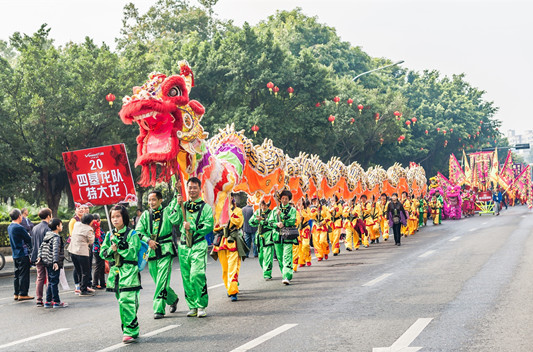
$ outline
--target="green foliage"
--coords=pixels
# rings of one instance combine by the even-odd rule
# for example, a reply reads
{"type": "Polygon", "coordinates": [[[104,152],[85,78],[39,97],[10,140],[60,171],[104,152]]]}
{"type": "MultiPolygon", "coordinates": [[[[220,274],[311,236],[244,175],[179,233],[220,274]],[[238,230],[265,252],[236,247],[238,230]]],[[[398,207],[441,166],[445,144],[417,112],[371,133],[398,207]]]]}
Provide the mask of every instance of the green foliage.
{"type": "MultiPolygon", "coordinates": [[[[396,66],[364,76],[353,83],[353,77],[363,72],[389,64],[391,60],[371,57],[360,49],[341,40],[334,28],[319,23],[317,17],[306,17],[300,9],[278,12],[257,25],[234,26],[232,22],[217,19],[213,11],[216,0],[202,0],[197,7],[184,0],[159,0],[143,15],[132,3],[125,6],[121,35],[117,40],[119,50],[113,51],[105,45],[96,45],[88,36],[82,44],[69,43],[62,47],[55,46],[45,24],[33,35],[12,34],[9,44],[0,40],[0,152],[3,156],[0,161],[0,196],[27,199],[36,204],[45,203],[62,216],[71,214],[59,208],[59,200],[68,185],[61,155],[64,151],[122,142],[126,144],[130,160],[135,160],[137,127],[123,125],[117,115],[121,106],[120,98],[145,81],[149,72],[178,73],[178,60],[187,59],[193,68],[196,84],[190,94],[207,108],[201,124],[212,134],[229,123],[247,131],[256,123],[260,128],[257,139],[269,138],[289,155],[295,156],[301,151],[318,155],[324,160],[337,155],[346,165],[356,160],[365,167],[380,164],[386,167],[397,161],[406,164],[410,161],[421,162],[430,176],[438,170],[446,170],[450,152],[472,151],[488,145],[506,146],[507,142],[497,130],[501,122],[492,119],[497,108],[483,99],[484,92],[471,86],[461,74],[443,78],[437,71],[414,72],[396,66]],[[116,95],[117,100],[111,108],[104,98],[110,92],[116,95]],[[272,81],[279,89],[278,95],[271,94],[265,86],[272,81]],[[407,127],[404,121],[416,116],[418,122],[407,127]],[[330,115],[337,117],[333,126],[327,121],[330,115]],[[331,101],[336,95],[342,98],[338,105],[331,101]],[[289,86],[295,90],[291,99],[287,92],[289,86]],[[355,101],[351,107],[345,102],[349,97],[355,101]],[[394,114],[396,110],[403,114],[399,121],[394,114]],[[358,103],[366,106],[360,113],[357,108],[358,103]],[[446,135],[437,132],[436,128],[448,131],[446,135]],[[405,138],[400,145],[397,140],[402,134],[405,138]]],[[[144,196],[139,189],[140,205],[144,196]]],[[[134,176],[138,176],[139,169],[133,169],[134,176]]]]}

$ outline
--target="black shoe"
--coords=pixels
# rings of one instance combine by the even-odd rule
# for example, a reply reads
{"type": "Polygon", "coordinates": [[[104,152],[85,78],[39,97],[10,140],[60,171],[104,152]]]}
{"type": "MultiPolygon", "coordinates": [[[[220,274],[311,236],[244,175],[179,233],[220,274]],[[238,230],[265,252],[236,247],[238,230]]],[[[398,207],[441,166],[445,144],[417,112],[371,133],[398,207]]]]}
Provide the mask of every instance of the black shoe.
{"type": "Polygon", "coordinates": [[[81,296],[87,297],[91,296],[94,296],[94,293],[89,291],[84,291],[86,292],[82,292],[78,295],[81,296]]]}
{"type": "Polygon", "coordinates": [[[398,246],[401,246],[401,243],[398,243],[398,246]]]}
{"type": "Polygon", "coordinates": [[[376,239],[376,244],[379,244],[379,239],[376,239]]]}
{"type": "Polygon", "coordinates": [[[350,248],[346,248],[347,251],[352,251],[352,249],[350,248]]]}
{"type": "Polygon", "coordinates": [[[171,305],[170,306],[170,313],[175,313],[177,309],[177,305],[179,301],[179,298],[176,298],[176,301],[171,305]]]}
{"type": "Polygon", "coordinates": [[[370,244],[375,244],[375,240],[371,240],[370,244]]]}
{"type": "Polygon", "coordinates": [[[164,318],[164,314],[159,313],[155,313],[154,315],[154,319],[160,319],[164,318]]]}
{"type": "Polygon", "coordinates": [[[333,256],[338,256],[339,253],[334,253],[333,256]]]}

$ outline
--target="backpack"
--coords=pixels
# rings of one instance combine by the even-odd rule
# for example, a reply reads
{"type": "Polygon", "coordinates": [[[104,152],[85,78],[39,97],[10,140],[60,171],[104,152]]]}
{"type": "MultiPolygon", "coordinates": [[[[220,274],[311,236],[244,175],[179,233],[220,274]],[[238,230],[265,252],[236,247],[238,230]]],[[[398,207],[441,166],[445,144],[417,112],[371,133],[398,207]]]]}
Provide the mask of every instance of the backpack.
{"type": "MultiPolygon", "coordinates": [[[[148,244],[144,241],[140,240],[140,244],[141,244],[137,257],[137,265],[140,273],[145,268],[148,260],[148,252],[149,248],[148,244]]],[[[123,237],[123,241],[126,241],[127,237],[132,235],[134,230],[127,228],[127,231],[128,235],[123,237]]]]}

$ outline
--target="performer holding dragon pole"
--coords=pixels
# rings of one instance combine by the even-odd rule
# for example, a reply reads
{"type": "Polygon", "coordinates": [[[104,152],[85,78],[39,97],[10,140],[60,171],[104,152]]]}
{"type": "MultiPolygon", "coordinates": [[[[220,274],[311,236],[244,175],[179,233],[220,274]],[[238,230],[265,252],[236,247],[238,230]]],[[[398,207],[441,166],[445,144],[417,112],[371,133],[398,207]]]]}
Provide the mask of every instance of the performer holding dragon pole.
{"type": "Polygon", "coordinates": [[[299,219],[300,236],[298,261],[299,267],[311,266],[311,254],[310,250],[311,230],[310,223],[312,216],[310,206],[308,200],[302,198],[301,205],[298,213],[299,219]]]}
{"type": "Polygon", "coordinates": [[[312,209],[312,213],[315,224],[312,229],[313,243],[316,257],[318,261],[327,260],[329,252],[329,247],[327,238],[328,228],[330,221],[331,216],[327,207],[320,201],[317,207],[312,209]]]}
{"type": "Polygon", "coordinates": [[[292,197],[292,193],[285,189],[280,195],[281,204],[276,207],[270,214],[268,221],[273,230],[273,237],[274,247],[278,261],[283,280],[282,283],[289,286],[293,276],[293,246],[298,244],[297,239],[287,239],[282,237],[281,233],[281,229],[285,227],[294,227],[296,223],[296,209],[288,204],[292,197]]]}
{"type": "Polygon", "coordinates": [[[139,233],[140,238],[147,243],[149,247],[148,256],[148,268],[151,276],[156,286],[153,301],[154,320],[164,318],[166,305],[169,305],[171,314],[176,311],[179,299],[177,295],[170,286],[173,258],[177,256],[172,237],[172,225],[178,225],[182,217],[177,200],[173,199],[167,207],[162,207],[163,199],[161,192],[157,191],[151,191],[148,196],[148,202],[150,209],[145,211],[141,216],[135,230],[139,233]]]}
{"type": "Polygon", "coordinates": [[[333,255],[336,256],[340,253],[340,238],[342,230],[343,221],[342,217],[343,213],[343,208],[339,201],[338,195],[337,197],[336,193],[333,197],[333,201],[331,205],[331,213],[332,221],[331,226],[330,241],[332,248],[333,255]]]}
{"type": "MultiPolygon", "coordinates": [[[[208,297],[206,277],[207,253],[208,246],[205,236],[213,230],[214,226],[214,220],[212,208],[201,199],[201,181],[195,177],[191,177],[187,182],[187,187],[189,198],[185,203],[180,195],[178,198],[178,204],[183,204],[185,209],[185,218],[182,216],[179,228],[181,235],[181,239],[178,250],[181,272],[186,302],[190,310],[187,314],[187,317],[205,317],[207,314],[205,309],[208,304],[208,297]],[[189,236],[189,241],[185,240],[189,236]]],[[[177,214],[184,214],[180,212],[177,214]]]]}
{"type": "Polygon", "coordinates": [[[343,212],[344,222],[344,226],[346,233],[345,247],[347,251],[351,251],[359,248],[359,237],[357,232],[355,232],[353,225],[354,220],[357,219],[358,215],[355,209],[356,196],[351,201],[344,206],[343,212]]]}
{"type": "Polygon", "coordinates": [[[272,229],[268,221],[271,212],[270,207],[270,202],[266,203],[265,200],[261,200],[260,207],[249,220],[250,226],[257,227],[256,238],[256,242],[258,246],[258,260],[263,272],[263,278],[268,281],[272,279],[273,253],[274,243],[272,237],[273,236],[272,229]]]}
{"type": "Polygon", "coordinates": [[[382,236],[383,236],[384,241],[387,241],[389,237],[389,223],[387,215],[387,211],[389,202],[385,193],[382,193],[379,200],[376,205],[376,211],[378,215],[378,222],[382,236]]]}

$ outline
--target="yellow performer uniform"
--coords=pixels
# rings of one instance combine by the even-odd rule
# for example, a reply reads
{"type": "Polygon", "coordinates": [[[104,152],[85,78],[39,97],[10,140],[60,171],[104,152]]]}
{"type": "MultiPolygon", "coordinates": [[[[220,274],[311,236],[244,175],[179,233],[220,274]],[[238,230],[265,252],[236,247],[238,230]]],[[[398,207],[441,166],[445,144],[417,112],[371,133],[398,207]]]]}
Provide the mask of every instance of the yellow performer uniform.
{"type": "Polygon", "coordinates": [[[298,215],[300,227],[300,234],[298,250],[298,263],[301,268],[306,265],[309,266],[311,265],[311,257],[310,246],[311,234],[310,221],[312,218],[311,209],[308,207],[304,207],[299,211],[298,215]]]}
{"type": "Polygon", "coordinates": [[[331,244],[333,255],[336,256],[340,253],[340,245],[339,243],[342,230],[342,222],[343,208],[341,204],[340,205],[336,199],[336,203],[331,208],[331,217],[332,219],[330,237],[329,239],[331,244]]]}
{"type": "MultiPolygon", "coordinates": [[[[361,220],[363,220],[363,207],[360,200],[354,205],[353,210],[356,215],[357,213],[357,218],[361,220]]],[[[364,234],[358,233],[359,239],[359,241],[356,246],[357,250],[361,244],[362,246],[365,236],[364,234]]],[[[352,223],[352,227],[356,230],[356,218],[352,223]]],[[[368,239],[366,242],[368,248],[368,239]]]]}
{"type": "Polygon", "coordinates": [[[389,203],[386,198],[383,195],[376,205],[376,211],[378,215],[378,222],[380,230],[384,240],[387,241],[389,237],[389,225],[388,216],[387,212],[389,203]]]}
{"type": "MultiPolygon", "coordinates": [[[[403,199],[402,198],[402,203],[404,207],[404,208],[408,215],[407,224],[409,223],[411,208],[411,203],[407,196],[403,197],[403,193],[402,195],[403,199]]],[[[402,223],[401,230],[401,234],[404,236],[409,236],[408,225],[403,225],[402,223]]]]}
{"type": "Polygon", "coordinates": [[[379,243],[379,239],[380,235],[379,230],[379,225],[377,219],[376,204],[370,201],[366,203],[363,211],[365,223],[367,228],[368,234],[366,238],[366,247],[368,247],[368,238],[370,238],[370,244],[379,243]]]}
{"type": "Polygon", "coordinates": [[[354,223],[360,215],[356,211],[355,206],[353,207],[346,205],[343,210],[343,216],[345,219],[344,223],[344,227],[346,231],[345,247],[347,251],[351,251],[354,249],[358,249],[360,244],[359,243],[360,240],[358,232],[354,228],[354,223]]]}
{"type": "Polygon", "coordinates": [[[331,223],[330,218],[331,216],[327,207],[321,205],[317,208],[312,209],[312,214],[315,221],[315,224],[312,231],[314,250],[318,261],[322,261],[324,259],[328,259],[329,249],[328,240],[327,242],[328,225],[331,223]]]}
{"type": "Polygon", "coordinates": [[[419,214],[419,203],[417,199],[412,199],[410,202],[410,207],[409,209],[405,209],[409,211],[409,217],[407,225],[408,233],[408,235],[414,235],[417,230],[418,230],[419,214]]]}
{"type": "Polygon", "coordinates": [[[240,229],[242,228],[244,221],[243,213],[241,208],[234,206],[231,212],[230,219],[227,228],[221,227],[215,229],[215,232],[222,232],[223,233],[220,245],[214,247],[213,252],[217,252],[222,269],[222,277],[229,296],[232,300],[237,300],[237,294],[239,293],[238,284],[238,278],[241,265],[241,256],[239,252],[239,247],[243,242],[240,233],[240,229]]]}
{"type": "Polygon", "coordinates": [[[441,220],[442,204],[434,195],[432,199],[429,203],[429,207],[430,207],[434,225],[439,225],[441,220]]]}

